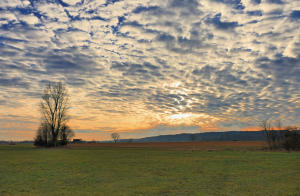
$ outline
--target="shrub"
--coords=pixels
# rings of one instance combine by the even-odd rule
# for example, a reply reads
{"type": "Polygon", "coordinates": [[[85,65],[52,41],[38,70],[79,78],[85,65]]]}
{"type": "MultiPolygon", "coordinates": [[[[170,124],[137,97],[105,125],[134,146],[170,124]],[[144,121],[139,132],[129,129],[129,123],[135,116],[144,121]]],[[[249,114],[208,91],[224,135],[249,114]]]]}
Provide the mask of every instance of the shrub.
{"type": "Polygon", "coordinates": [[[286,131],[285,135],[284,136],[284,140],[282,144],[282,145],[285,149],[289,151],[292,150],[300,150],[300,134],[296,131],[298,130],[293,130],[289,131],[286,131]]]}

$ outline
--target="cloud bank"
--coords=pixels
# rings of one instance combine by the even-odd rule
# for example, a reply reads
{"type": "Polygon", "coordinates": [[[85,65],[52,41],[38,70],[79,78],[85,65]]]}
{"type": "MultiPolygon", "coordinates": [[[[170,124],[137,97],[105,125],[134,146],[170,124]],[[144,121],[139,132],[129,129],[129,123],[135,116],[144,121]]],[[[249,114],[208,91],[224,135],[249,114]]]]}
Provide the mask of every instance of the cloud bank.
{"type": "Polygon", "coordinates": [[[0,3],[0,139],[11,139],[32,138],[39,121],[38,102],[44,85],[50,81],[64,81],[68,86],[72,102],[71,114],[72,118],[71,123],[78,136],[89,139],[107,139],[112,131],[121,131],[124,137],[139,137],[158,134],[215,130],[239,130],[248,126],[256,126],[259,120],[267,118],[282,118],[286,124],[299,124],[300,108],[300,27],[300,0],[208,0],[204,1],[190,0],[147,1],[135,0],[128,1],[120,0],[5,0],[0,3]],[[19,123],[23,123],[25,127],[21,128],[19,123]]]}

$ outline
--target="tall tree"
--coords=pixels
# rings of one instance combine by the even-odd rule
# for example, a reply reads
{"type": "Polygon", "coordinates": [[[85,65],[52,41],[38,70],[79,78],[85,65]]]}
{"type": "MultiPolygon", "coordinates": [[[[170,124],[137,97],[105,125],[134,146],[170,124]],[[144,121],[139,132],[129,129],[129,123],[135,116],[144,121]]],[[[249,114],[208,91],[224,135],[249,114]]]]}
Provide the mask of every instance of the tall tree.
{"type": "Polygon", "coordinates": [[[60,82],[56,83],[49,83],[44,90],[41,101],[40,105],[40,109],[43,117],[43,120],[39,129],[37,136],[38,137],[47,139],[44,139],[44,144],[48,146],[58,146],[58,138],[61,139],[61,144],[64,144],[68,140],[67,136],[73,136],[71,129],[67,125],[66,123],[69,118],[67,113],[69,108],[69,96],[66,87],[60,82]],[[43,137],[40,137],[41,132],[43,137]]]}

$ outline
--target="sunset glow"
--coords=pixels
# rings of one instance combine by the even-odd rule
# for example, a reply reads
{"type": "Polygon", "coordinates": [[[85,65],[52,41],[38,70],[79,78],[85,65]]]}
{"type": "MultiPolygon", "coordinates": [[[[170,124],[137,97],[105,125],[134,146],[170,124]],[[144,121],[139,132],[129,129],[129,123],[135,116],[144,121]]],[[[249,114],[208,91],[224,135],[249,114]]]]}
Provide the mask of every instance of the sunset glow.
{"type": "Polygon", "coordinates": [[[184,113],[180,114],[171,115],[170,118],[172,120],[186,119],[192,116],[192,114],[184,113]]]}

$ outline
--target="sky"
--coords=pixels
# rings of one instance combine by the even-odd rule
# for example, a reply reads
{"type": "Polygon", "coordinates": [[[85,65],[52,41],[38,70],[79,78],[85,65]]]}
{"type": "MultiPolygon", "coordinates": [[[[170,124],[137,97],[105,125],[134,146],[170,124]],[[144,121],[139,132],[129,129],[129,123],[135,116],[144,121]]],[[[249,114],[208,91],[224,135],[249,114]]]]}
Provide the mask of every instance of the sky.
{"type": "Polygon", "coordinates": [[[63,82],[68,89],[71,104],[69,125],[75,131],[76,137],[88,140],[109,140],[111,133],[118,132],[122,138],[138,138],[156,135],[221,131],[255,130],[262,119],[281,119],[284,125],[299,125],[300,111],[300,0],[137,0],[0,0],[0,140],[32,140],[41,120],[39,105],[44,87],[48,82],[63,82]]]}

